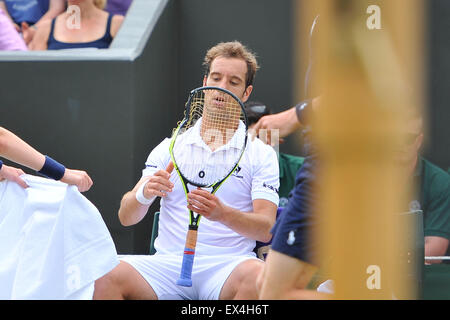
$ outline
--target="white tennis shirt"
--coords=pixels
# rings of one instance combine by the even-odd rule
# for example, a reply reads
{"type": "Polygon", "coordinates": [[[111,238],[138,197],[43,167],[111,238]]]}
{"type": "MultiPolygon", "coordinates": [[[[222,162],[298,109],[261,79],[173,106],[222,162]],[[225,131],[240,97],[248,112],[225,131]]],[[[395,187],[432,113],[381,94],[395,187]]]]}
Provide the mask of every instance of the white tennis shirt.
{"type": "MultiPolygon", "coordinates": [[[[228,178],[216,192],[216,196],[226,205],[244,212],[253,212],[252,200],[260,199],[269,200],[278,206],[279,169],[277,156],[273,148],[256,138],[252,142],[250,136],[247,145],[237,170],[228,178]]],[[[174,170],[171,175],[170,180],[174,185],[173,191],[161,200],[158,237],[155,241],[155,248],[158,254],[168,254],[183,255],[189,220],[189,212],[185,193],[177,172],[174,170]]],[[[240,235],[221,223],[202,217],[198,229],[198,237],[196,251],[196,255],[252,255],[256,241],[240,235]]],[[[171,159],[169,152],[170,139],[166,137],[150,154],[146,162],[146,167],[143,171],[142,177],[149,176],[162,169],[166,168],[171,159]]],[[[209,149],[205,152],[205,145],[198,134],[197,130],[197,139],[189,139],[189,143],[184,144],[183,154],[188,158],[193,156],[201,148],[203,152],[213,153],[209,149]]],[[[223,152],[222,147],[214,152],[223,152]]],[[[187,186],[191,190],[197,187],[187,186]]]]}

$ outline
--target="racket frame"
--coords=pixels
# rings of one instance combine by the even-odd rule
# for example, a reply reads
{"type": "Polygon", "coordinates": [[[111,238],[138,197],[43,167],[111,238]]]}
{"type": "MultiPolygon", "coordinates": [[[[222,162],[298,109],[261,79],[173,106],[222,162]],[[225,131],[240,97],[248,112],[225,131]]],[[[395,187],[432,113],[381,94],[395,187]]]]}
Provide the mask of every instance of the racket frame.
{"type": "MultiPolygon", "coordinates": [[[[214,194],[217,190],[232,174],[236,170],[244,152],[246,147],[248,138],[247,134],[248,130],[248,120],[245,108],[242,102],[236,95],[229,91],[225,89],[219,87],[209,86],[204,86],[192,90],[186,103],[185,108],[185,116],[176,129],[173,134],[171,142],[169,147],[169,151],[171,158],[173,164],[176,171],[183,183],[182,183],[184,191],[185,191],[186,199],[189,192],[187,185],[188,183],[194,186],[202,188],[212,188],[211,194],[214,194]],[[221,91],[233,97],[239,104],[244,115],[245,135],[244,147],[242,148],[241,153],[235,165],[232,169],[227,176],[226,176],[221,180],[212,184],[208,185],[201,184],[191,181],[182,174],[175,160],[173,153],[173,148],[175,144],[178,133],[187,121],[189,121],[189,116],[191,107],[191,103],[192,99],[198,91],[204,91],[207,90],[216,90],[221,91]]],[[[190,210],[190,225],[194,226],[195,224],[198,228],[198,224],[201,216],[199,214],[195,219],[191,210],[190,210]]]]}
{"type": "MultiPolygon", "coordinates": [[[[191,91],[185,106],[185,115],[183,119],[172,134],[171,142],[169,147],[169,151],[173,165],[182,183],[186,198],[187,201],[189,192],[187,184],[190,184],[197,187],[206,188],[212,188],[211,194],[214,194],[218,189],[232,174],[236,170],[246,148],[248,136],[248,118],[243,103],[238,97],[228,90],[219,87],[209,86],[202,86],[191,91]],[[181,129],[189,119],[191,108],[191,101],[197,92],[206,90],[218,90],[230,95],[239,103],[244,118],[245,132],[245,138],[243,147],[236,163],[230,172],[222,179],[210,185],[202,185],[189,180],[181,172],[176,162],[173,154],[173,150],[178,134],[181,129]]],[[[191,277],[197,237],[197,232],[200,221],[201,215],[199,214],[195,217],[192,210],[189,209],[189,224],[186,239],[186,243],[184,252],[181,272],[180,277],[177,281],[178,286],[192,287],[192,282],[191,277]]]]}

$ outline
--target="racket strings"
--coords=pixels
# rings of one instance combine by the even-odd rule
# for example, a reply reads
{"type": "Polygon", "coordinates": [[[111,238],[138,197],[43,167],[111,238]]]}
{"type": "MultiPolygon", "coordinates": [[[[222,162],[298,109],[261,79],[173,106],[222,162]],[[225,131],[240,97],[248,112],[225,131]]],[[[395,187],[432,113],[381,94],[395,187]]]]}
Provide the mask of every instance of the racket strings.
{"type": "Polygon", "coordinates": [[[239,124],[239,120],[243,119],[243,114],[239,103],[231,96],[223,92],[215,90],[209,90],[201,94],[200,100],[203,99],[202,108],[203,106],[202,138],[213,151],[229,142],[238,128],[239,124]]]}
{"type": "Polygon", "coordinates": [[[174,147],[174,156],[183,175],[187,179],[195,184],[202,186],[210,186],[226,177],[239,161],[242,151],[245,146],[246,129],[245,128],[245,117],[240,103],[230,95],[218,90],[202,90],[196,92],[190,99],[189,115],[180,131],[185,132],[195,126],[197,122],[201,119],[200,135],[202,140],[210,150],[209,152],[195,152],[188,154],[176,145],[174,147]],[[214,152],[225,145],[227,145],[223,152],[214,152]]]}

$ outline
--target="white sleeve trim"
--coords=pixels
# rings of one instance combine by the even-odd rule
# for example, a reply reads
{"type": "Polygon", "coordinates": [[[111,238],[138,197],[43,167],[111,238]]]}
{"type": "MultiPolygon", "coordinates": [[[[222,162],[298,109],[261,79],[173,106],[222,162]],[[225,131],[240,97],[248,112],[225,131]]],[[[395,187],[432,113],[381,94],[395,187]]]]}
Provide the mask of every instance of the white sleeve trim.
{"type": "Polygon", "coordinates": [[[278,208],[279,203],[279,199],[278,195],[273,193],[269,193],[258,191],[252,193],[252,201],[260,199],[267,200],[273,202],[278,208]]]}

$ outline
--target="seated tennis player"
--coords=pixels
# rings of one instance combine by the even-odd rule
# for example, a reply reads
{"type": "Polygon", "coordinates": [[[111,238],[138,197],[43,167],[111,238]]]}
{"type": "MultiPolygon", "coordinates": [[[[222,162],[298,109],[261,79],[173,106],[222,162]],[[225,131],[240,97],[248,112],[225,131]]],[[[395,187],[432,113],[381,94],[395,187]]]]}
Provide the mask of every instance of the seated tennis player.
{"type": "MultiPolygon", "coordinates": [[[[0,127],[0,156],[32,169],[45,176],[72,185],[76,185],[80,192],[88,191],[93,184],[92,180],[85,171],[75,170],[66,168],[61,164],[49,157],[43,155],[14,134],[6,129],[0,127]]],[[[0,159],[0,180],[4,179],[16,182],[24,188],[28,187],[26,183],[20,176],[25,173],[20,169],[5,165],[0,159]]]]}
{"type": "MultiPolygon", "coordinates": [[[[242,141],[236,133],[217,145],[217,140],[204,139],[205,123],[211,124],[209,116],[205,115],[206,105],[200,119],[189,131],[195,133],[185,139],[164,139],[149,155],[141,178],[133,189],[124,195],[119,212],[119,219],[124,226],[135,225],[144,218],[149,207],[157,197],[161,197],[161,202],[158,237],[155,242],[156,255],[124,255],[119,265],[108,274],[96,281],[94,299],[257,299],[256,278],[263,265],[253,251],[256,240],[265,242],[271,239],[270,231],[275,221],[278,199],[279,178],[277,156],[273,149],[258,139],[246,139],[242,154],[228,177],[212,188],[191,187],[185,180],[191,180],[186,173],[183,177],[177,170],[183,171],[184,161],[193,161],[198,155],[195,150],[202,148],[204,155],[214,159],[216,153],[223,152],[229,157],[243,146],[229,145],[232,141],[242,141]],[[192,271],[187,267],[193,258],[192,271]],[[174,149],[184,147],[184,153],[174,149]],[[196,238],[189,238],[190,233],[195,234],[196,238]],[[185,156],[178,157],[176,152],[185,156]]],[[[252,84],[258,66],[255,56],[239,42],[230,42],[217,44],[207,52],[204,63],[206,70],[202,85],[218,87],[229,91],[243,102],[247,101],[252,91],[252,84]]],[[[225,100],[218,94],[212,96],[214,101],[213,113],[219,115],[225,100]]],[[[226,130],[242,128],[243,120],[236,122],[230,116],[226,130]]],[[[215,164],[213,159],[204,166],[223,168],[223,163],[215,164]]],[[[199,169],[198,176],[205,179],[210,171],[199,169]]],[[[191,99],[190,106],[195,109],[195,101],[191,99]]],[[[180,109],[180,119],[183,113],[180,109]]]]}

